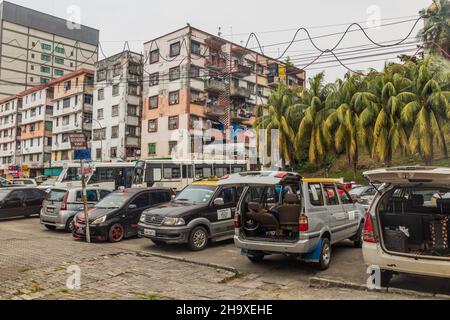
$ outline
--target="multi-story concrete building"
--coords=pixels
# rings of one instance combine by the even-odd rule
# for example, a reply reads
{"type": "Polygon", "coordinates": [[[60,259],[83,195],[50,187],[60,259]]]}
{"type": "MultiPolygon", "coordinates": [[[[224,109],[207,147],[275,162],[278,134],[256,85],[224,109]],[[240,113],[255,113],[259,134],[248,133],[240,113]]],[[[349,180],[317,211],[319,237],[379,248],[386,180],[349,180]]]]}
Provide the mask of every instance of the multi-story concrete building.
{"type": "Polygon", "coordinates": [[[61,167],[68,162],[72,162],[73,154],[69,139],[70,133],[84,133],[89,141],[91,139],[92,129],[93,96],[94,80],[94,72],[87,69],[81,69],[49,82],[53,92],[53,121],[52,144],[52,167],[61,167]]]}
{"type": "Polygon", "coordinates": [[[140,149],[142,97],[142,85],[143,63],[141,54],[126,51],[98,62],[96,66],[96,87],[94,93],[94,112],[92,141],[93,159],[99,161],[132,160],[140,156],[140,149]]]}
{"type": "Polygon", "coordinates": [[[20,127],[21,119],[22,97],[18,95],[3,99],[0,102],[0,171],[3,172],[13,165],[18,165],[20,157],[20,142],[21,136],[20,127]]]}
{"type": "MultiPolygon", "coordinates": [[[[257,105],[266,103],[271,89],[282,81],[291,86],[304,86],[305,72],[297,68],[287,66],[281,62],[192,27],[188,26],[145,43],[144,86],[142,148],[142,158],[166,157],[172,155],[174,148],[189,150],[193,158],[200,150],[193,151],[192,141],[197,140],[192,136],[197,132],[203,132],[208,129],[217,129],[221,131],[232,128],[235,132],[246,129],[252,125],[257,117],[256,110],[257,105]],[[178,137],[179,129],[189,133],[191,139],[183,140],[186,145],[180,146],[178,137]]],[[[216,138],[221,139],[220,135],[216,138]]]]}
{"type": "Polygon", "coordinates": [[[53,88],[48,84],[43,84],[29,89],[21,93],[22,99],[21,147],[21,163],[26,164],[32,177],[43,175],[45,170],[51,167],[52,130],[53,124],[52,120],[53,110],[53,88]]]}
{"type": "Polygon", "coordinates": [[[53,79],[82,68],[93,69],[98,57],[99,31],[90,27],[74,25],[64,19],[59,18],[14,4],[9,2],[3,1],[0,6],[0,98],[17,94],[22,91],[41,83],[47,83],[53,79]]]}

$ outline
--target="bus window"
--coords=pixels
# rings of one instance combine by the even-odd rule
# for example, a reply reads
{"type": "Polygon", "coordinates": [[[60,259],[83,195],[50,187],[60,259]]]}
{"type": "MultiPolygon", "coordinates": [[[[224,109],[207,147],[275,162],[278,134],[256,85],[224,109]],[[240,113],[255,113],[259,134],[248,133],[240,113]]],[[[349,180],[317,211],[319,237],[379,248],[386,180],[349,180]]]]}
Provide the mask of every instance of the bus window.
{"type": "Polygon", "coordinates": [[[189,178],[190,179],[194,178],[193,177],[193,166],[191,165],[184,165],[183,168],[183,175],[182,173],[183,179],[189,178]]]}
{"type": "Polygon", "coordinates": [[[152,169],[153,173],[153,181],[161,181],[162,179],[162,172],[161,168],[154,168],[152,169]]]}
{"type": "Polygon", "coordinates": [[[243,171],[241,167],[234,167],[232,168],[233,172],[231,173],[239,173],[243,171]]]}
{"type": "Polygon", "coordinates": [[[165,167],[164,170],[164,179],[170,180],[175,179],[180,179],[181,177],[181,172],[179,167],[173,168],[169,168],[165,167]]]}
{"type": "Polygon", "coordinates": [[[228,174],[229,174],[229,170],[228,168],[220,167],[216,167],[215,170],[215,176],[220,177],[222,177],[228,174]]]}
{"type": "Polygon", "coordinates": [[[66,173],[62,181],[63,182],[80,181],[81,181],[81,178],[78,173],[78,168],[68,168],[66,173]]]}
{"type": "Polygon", "coordinates": [[[209,166],[209,168],[203,168],[203,178],[208,178],[212,177],[212,170],[209,166]]]}

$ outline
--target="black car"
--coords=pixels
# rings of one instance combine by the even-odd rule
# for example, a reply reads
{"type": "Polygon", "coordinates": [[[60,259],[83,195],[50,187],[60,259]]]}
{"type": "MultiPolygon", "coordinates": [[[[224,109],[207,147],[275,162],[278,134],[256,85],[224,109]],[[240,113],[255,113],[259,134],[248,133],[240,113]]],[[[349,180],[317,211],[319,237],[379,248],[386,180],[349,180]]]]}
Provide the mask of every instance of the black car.
{"type": "Polygon", "coordinates": [[[165,244],[188,244],[191,250],[196,251],[204,250],[210,240],[217,241],[233,238],[234,232],[234,213],[239,197],[239,190],[233,187],[229,188],[218,187],[218,181],[210,180],[206,180],[193,183],[184,189],[174,200],[169,203],[147,210],[142,214],[138,229],[139,237],[143,237],[151,239],[156,245],[165,244]]]}
{"type": "MultiPolygon", "coordinates": [[[[90,233],[91,239],[101,241],[119,242],[126,238],[132,237],[137,235],[137,228],[142,212],[154,206],[170,201],[173,195],[172,189],[152,188],[135,188],[118,191],[112,193],[96,204],[93,208],[89,209],[88,215],[90,224],[90,233]]],[[[76,215],[75,222],[75,227],[73,231],[74,238],[84,239],[86,235],[86,228],[84,212],[80,212],[76,215]]]]}
{"type": "Polygon", "coordinates": [[[0,219],[19,217],[28,217],[32,215],[39,215],[46,195],[45,191],[35,188],[30,188],[15,187],[11,188],[0,188],[0,219]]]}

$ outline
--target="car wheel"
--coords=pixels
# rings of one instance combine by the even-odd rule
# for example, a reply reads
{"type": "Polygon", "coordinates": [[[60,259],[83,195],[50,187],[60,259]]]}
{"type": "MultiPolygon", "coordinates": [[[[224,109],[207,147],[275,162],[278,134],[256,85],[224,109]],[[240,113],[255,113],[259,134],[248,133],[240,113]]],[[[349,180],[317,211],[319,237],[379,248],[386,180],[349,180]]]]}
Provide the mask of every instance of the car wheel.
{"type": "Polygon", "coordinates": [[[323,271],[328,269],[330,265],[331,261],[332,253],[331,243],[330,243],[329,239],[325,238],[323,239],[322,240],[322,244],[319,262],[316,264],[316,268],[323,271]]]}
{"type": "Polygon", "coordinates": [[[362,248],[363,244],[363,239],[362,241],[364,225],[362,222],[361,224],[356,235],[355,236],[353,242],[354,240],[354,247],[357,248],[362,248]]]}
{"type": "Polygon", "coordinates": [[[195,228],[191,231],[189,238],[189,246],[192,251],[199,251],[204,250],[208,243],[208,233],[207,231],[204,227],[200,226],[195,228]]]}
{"type": "Polygon", "coordinates": [[[381,287],[385,287],[383,288],[389,287],[391,281],[393,276],[393,272],[391,271],[385,270],[381,270],[380,275],[380,283],[381,287]]]}
{"type": "Polygon", "coordinates": [[[56,230],[56,226],[49,225],[45,225],[45,227],[49,230],[53,231],[56,230]]]}
{"type": "Polygon", "coordinates": [[[124,236],[124,230],[122,225],[118,223],[116,223],[109,228],[108,238],[109,242],[119,242],[123,240],[124,236]]]}
{"type": "Polygon", "coordinates": [[[249,260],[253,263],[261,263],[264,259],[265,255],[262,253],[255,253],[247,256],[249,260]]]}
{"type": "Polygon", "coordinates": [[[74,231],[75,227],[74,217],[70,217],[66,223],[65,230],[66,232],[71,233],[74,231]]]}

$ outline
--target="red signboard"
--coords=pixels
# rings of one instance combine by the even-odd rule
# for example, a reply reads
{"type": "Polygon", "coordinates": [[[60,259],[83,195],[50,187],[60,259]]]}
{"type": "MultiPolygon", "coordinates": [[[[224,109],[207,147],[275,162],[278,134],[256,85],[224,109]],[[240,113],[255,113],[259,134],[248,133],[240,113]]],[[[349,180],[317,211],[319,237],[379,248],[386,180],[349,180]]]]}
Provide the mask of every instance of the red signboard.
{"type": "Polygon", "coordinates": [[[78,133],[74,134],[70,134],[69,137],[70,142],[72,150],[82,150],[87,149],[87,143],[85,135],[82,133],[78,133]]]}

